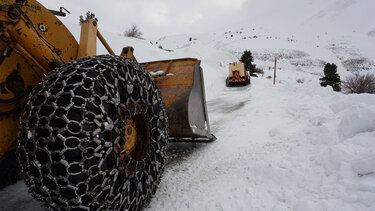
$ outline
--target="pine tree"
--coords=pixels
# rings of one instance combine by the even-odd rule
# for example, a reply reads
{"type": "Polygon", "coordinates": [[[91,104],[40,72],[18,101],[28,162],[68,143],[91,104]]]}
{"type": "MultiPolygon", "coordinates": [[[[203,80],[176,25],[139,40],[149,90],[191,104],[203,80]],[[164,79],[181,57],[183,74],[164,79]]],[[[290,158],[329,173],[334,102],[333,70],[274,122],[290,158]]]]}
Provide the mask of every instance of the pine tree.
{"type": "Polygon", "coordinates": [[[324,77],[320,78],[320,85],[324,87],[328,86],[326,85],[332,86],[334,91],[341,91],[341,87],[340,86],[341,82],[340,77],[337,73],[337,67],[333,62],[332,64],[328,63],[327,63],[324,68],[324,77]]]}
{"type": "Polygon", "coordinates": [[[249,73],[252,75],[255,71],[255,69],[256,65],[251,63],[253,62],[253,57],[251,51],[247,50],[245,50],[240,59],[240,62],[243,62],[246,70],[251,72],[249,73]]]}

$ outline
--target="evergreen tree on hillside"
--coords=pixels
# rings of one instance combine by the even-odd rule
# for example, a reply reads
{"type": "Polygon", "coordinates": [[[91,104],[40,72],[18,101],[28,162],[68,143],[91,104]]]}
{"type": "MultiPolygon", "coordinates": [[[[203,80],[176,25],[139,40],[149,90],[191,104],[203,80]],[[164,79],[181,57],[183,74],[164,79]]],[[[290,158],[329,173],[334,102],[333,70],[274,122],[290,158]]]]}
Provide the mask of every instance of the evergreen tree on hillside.
{"type": "Polygon", "coordinates": [[[324,77],[320,78],[320,85],[324,87],[328,86],[326,85],[332,86],[334,91],[341,91],[341,87],[340,86],[341,82],[340,77],[337,73],[337,67],[333,62],[332,64],[328,63],[327,63],[324,68],[324,77]]]}
{"type": "Polygon", "coordinates": [[[87,11],[86,14],[85,19],[81,14],[79,18],[80,25],[84,22],[88,20],[93,19],[97,20],[97,18],[96,18],[94,13],[89,11],[87,11]]]}
{"type": "Polygon", "coordinates": [[[240,62],[243,62],[246,70],[251,72],[249,73],[252,75],[255,71],[255,69],[256,65],[251,63],[253,62],[253,57],[251,51],[247,50],[245,50],[242,55],[240,59],[240,62]]]}

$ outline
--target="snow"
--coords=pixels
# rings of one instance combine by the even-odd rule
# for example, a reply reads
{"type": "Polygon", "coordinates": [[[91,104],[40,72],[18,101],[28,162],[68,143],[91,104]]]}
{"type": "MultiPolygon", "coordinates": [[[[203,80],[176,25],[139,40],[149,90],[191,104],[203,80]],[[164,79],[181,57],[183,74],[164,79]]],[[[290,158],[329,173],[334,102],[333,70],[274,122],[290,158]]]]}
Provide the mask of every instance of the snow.
{"type": "MultiPolygon", "coordinates": [[[[289,76],[283,72],[276,86],[272,85],[272,81],[265,78],[252,78],[252,87],[242,88],[228,88],[214,99],[208,101],[211,126],[218,140],[211,144],[198,145],[199,149],[194,151],[184,160],[168,165],[160,187],[150,205],[148,210],[156,210],[168,208],[168,210],[356,210],[372,210],[375,204],[373,199],[375,192],[371,187],[374,168],[374,160],[369,147],[374,146],[373,142],[375,133],[370,134],[364,129],[354,130],[353,135],[358,138],[340,142],[340,124],[351,111],[349,104],[341,111],[331,109],[331,104],[334,99],[349,98],[347,102],[353,101],[358,96],[347,96],[335,93],[328,89],[319,87],[317,77],[312,74],[310,82],[299,84],[294,80],[288,80],[289,76]]],[[[374,96],[367,95],[367,100],[363,105],[374,100],[374,96]]],[[[367,108],[371,115],[375,108],[369,104],[367,108]]],[[[363,123],[364,128],[369,126],[363,123]]]]}
{"type": "MultiPolygon", "coordinates": [[[[328,1],[308,1],[311,7],[303,16],[307,27],[298,27],[293,31],[281,31],[266,27],[244,23],[239,23],[223,29],[203,34],[191,34],[142,40],[127,38],[108,32],[101,32],[118,54],[124,46],[131,45],[135,47],[135,55],[139,62],[187,57],[195,57],[201,60],[205,80],[206,98],[209,115],[210,127],[217,140],[211,143],[171,143],[168,150],[169,158],[161,183],[147,210],[270,210],[274,211],[291,210],[375,210],[375,95],[365,94],[344,95],[333,91],[331,87],[320,87],[319,82],[325,62],[335,62],[342,80],[356,72],[375,72],[374,39],[374,26],[369,19],[358,25],[363,20],[362,9],[368,10],[375,7],[373,1],[368,0],[360,1],[351,0],[339,1],[332,0],[328,1]],[[255,58],[255,64],[265,72],[257,78],[252,76],[250,87],[225,88],[225,80],[230,62],[237,61],[244,50],[251,50],[255,58]],[[274,57],[278,57],[276,85],[272,84],[274,57]],[[355,25],[355,29],[341,25],[349,20],[343,16],[352,13],[353,22],[346,22],[351,26],[355,25]],[[336,30],[329,27],[336,24],[340,27],[336,30]],[[316,26],[323,23],[322,28],[316,26]],[[354,63],[349,59],[356,59],[354,63]]],[[[0,191],[0,210],[39,210],[39,205],[31,197],[22,181],[0,191]]],[[[78,39],[80,26],[67,24],[78,39]]],[[[298,5],[305,5],[296,0],[287,0],[298,5]]],[[[106,53],[103,46],[98,48],[101,54],[106,53]]]]}
{"type": "Polygon", "coordinates": [[[369,108],[365,106],[361,105],[362,106],[355,106],[348,108],[351,110],[346,112],[338,126],[338,132],[340,140],[346,140],[346,139],[354,137],[356,134],[364,132],[374,132],[375,130],[375,112],[374,108],[369,108]]]}

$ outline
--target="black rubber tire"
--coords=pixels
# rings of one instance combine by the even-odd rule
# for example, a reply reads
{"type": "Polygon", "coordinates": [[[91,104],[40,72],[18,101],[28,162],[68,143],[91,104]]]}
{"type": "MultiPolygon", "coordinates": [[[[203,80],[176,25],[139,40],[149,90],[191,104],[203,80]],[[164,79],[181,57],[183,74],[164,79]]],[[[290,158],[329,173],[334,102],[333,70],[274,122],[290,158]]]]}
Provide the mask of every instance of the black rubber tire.
{"type": "Polygon", "coordinates": [[[137,63],[130,59],[117,56],[96,56],[81,59],[65,64],[58,70],[52,71],[38,86],[31,95],[21,122],[19,137],[19,159],[23,176],[27,185],[35,198],[39,200],[42,206],[54,210],[138,210],[143,208],[149,201],[156,190],[164,169],[166,148],[168,139],[168,125],[165,107],[160,92],[151,76],[137,63]],[[123,140],[124,118],[142,118],[148,141],[143,153],[136,158],[129,156],[121,159],[120,151],[116,146],[123,140]]]}
{"type": "Polygon", "coordinates": [[[17,182],[20,178],[18,161],[16,153],[16,147],[13,147],[15,148],[11,150],[4,155],[3,159],[0,160],[0,189],[1,189],[11,184],[13,184],[17,182]]]}
{"type": "Polygon", "coordinates": [[[229,81],[229,78],[227,76],[226,81],[226,86],[228,87],[232,87],[232,85],[229,81]]]}

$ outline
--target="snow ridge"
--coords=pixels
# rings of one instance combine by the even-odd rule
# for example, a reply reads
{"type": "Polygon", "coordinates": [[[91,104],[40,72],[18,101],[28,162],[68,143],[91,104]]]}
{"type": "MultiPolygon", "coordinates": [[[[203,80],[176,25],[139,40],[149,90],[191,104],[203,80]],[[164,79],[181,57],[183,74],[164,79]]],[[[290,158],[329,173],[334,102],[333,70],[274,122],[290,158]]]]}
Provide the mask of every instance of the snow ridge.
{"type": "Polygon", "coordinates": [[[354,4],[357,3],[357,0],[338,0],[334,2],[331,5],[324,9],[320,11],[311,18],[313,19],[317,19],[326,17],[342,11],[350,7],[354,4]]]}

